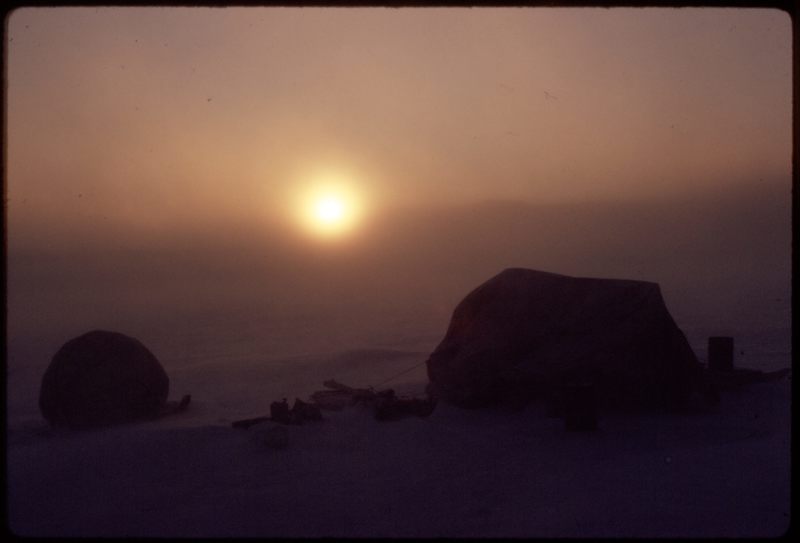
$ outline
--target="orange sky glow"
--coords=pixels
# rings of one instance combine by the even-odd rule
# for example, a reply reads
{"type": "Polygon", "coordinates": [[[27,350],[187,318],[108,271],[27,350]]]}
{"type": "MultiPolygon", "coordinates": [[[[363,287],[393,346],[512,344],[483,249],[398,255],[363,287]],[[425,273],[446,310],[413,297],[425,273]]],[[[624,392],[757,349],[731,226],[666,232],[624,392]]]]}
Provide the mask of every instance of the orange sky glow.
{"type": "Polygon", "coordinates": [[[365,328],[423,334],[445,326],[456,303],[474,287],[509,266],[573,275],[657,281],[680,324],[706,322],[718,327],[738,316],[760,322],[787,322],[791,263],[791,23],[785,12],[759,9],[427,8],[337,8],[59,7],[17,9],[6,18],[6,205],[9,338],[45,333],[64,338],[95,327],[157,333],[178,325],[191,329],[217,317],[230,324],[296,315],[317,340],[345,344],[338,331],[365,328]]]}
{"type": "Polygon", "coordinates": [[[12,12],[8,20],[7,104],[9,232],[42,224],[171,225],[201,221],[297,222],[295,195],[313,186],[315,171],[344,178],[365,212],[387,207],[450,204],[486,200],[555,201],[636,200],[765,182],[788,182],[791,153],[791,33],[789,17],[779,11],[742,9],[608,9],[488,8],[473,9],[293,8],[25,8],[12,12]]]}

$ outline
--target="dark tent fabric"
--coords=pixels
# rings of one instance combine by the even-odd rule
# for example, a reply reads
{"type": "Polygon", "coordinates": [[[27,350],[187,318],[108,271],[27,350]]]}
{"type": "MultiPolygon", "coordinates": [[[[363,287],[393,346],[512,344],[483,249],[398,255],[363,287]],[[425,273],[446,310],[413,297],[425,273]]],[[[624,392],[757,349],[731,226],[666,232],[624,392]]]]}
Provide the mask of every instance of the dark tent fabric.
{"type": "Polygon", "coordinates": [[[579,278],[527,269],[514,268],[505,270],[470,292],[456,307],[444,338],[426,361],[431,391],[446,401],[465,407],[477,407],[553,394],[567,382],[589,382],[595,387],[601,405],[639,408],[684,406],[696,400],[716,401],[716,395],[686,339],[667,310],[658,284],[644,281],[579,278]]]}
{"type": "Polygon", "coordinates": [[[169,389],[169,379],[163,368],[154,355],[138,340],[116,332],[96,330],[77,337],[65,343],[54,356],[42,379],[39,402],[43,416],[53,425],[77,428],[95,427],[156,417],[166,402],[169,389]]]}

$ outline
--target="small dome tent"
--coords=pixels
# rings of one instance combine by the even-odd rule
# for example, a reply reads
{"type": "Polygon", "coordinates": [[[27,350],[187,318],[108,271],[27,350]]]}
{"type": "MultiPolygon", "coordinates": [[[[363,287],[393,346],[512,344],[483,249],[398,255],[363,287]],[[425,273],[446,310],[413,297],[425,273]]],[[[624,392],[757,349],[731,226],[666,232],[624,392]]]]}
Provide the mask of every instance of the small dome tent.
{"type": "Polygon", "coordinates": [[[116,332],[96,330],[84,334],[65,343],[54,356],[43,377],[40,392],[39,403],[42,414],[52,425],[80,428],[101,426],[157,417],[165,404],[169,389],[169,378],[155,356],[138,340],[116,332]]]}

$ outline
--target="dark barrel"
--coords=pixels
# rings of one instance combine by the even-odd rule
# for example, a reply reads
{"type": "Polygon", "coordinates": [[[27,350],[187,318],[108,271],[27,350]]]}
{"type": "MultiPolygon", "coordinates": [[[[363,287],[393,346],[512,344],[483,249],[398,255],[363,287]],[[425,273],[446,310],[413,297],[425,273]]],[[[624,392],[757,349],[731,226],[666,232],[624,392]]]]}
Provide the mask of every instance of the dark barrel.
{"type": "Polygon", "coordinates": [[[595,391],[593,384],[589,383],[570,383],[564,385],[562,390],[563,408],[566,430],[571,431],[593,431],[597,429],[597,409],[595,391]]]}
{"type": "Polygon", "coordinates": [[[733,363],[734,341],[733,337],[717,336],[719,337],[709,337],[708,342],[708,368],[712,370],[723,371],[733,371],[733,363]]]}

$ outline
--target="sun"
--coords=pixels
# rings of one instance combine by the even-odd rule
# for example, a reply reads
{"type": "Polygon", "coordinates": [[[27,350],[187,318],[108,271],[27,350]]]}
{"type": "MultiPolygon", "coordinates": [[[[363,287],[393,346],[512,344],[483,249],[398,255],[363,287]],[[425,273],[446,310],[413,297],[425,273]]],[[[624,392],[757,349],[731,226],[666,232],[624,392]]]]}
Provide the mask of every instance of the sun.
{"type": "Polygon", "coordinates": [[[321,198],[315,203],[314,212],[317,220],[321,223],[327,226],[332,227],[346,219],[347,209],[343,201],[338,197],[334,195],[329,195],[321,198]]]}
{"type": "Polygon", "coordinates": [[[340,179],[332,183],[328,178],[327,182],[318,182],[309,186],[302,194],[299,207],[301,223],[310,234],[327,239],[342,237],[346,235],[351,235],[358,225],[363,214],[363,200],[352,184],[340,179]]]}

